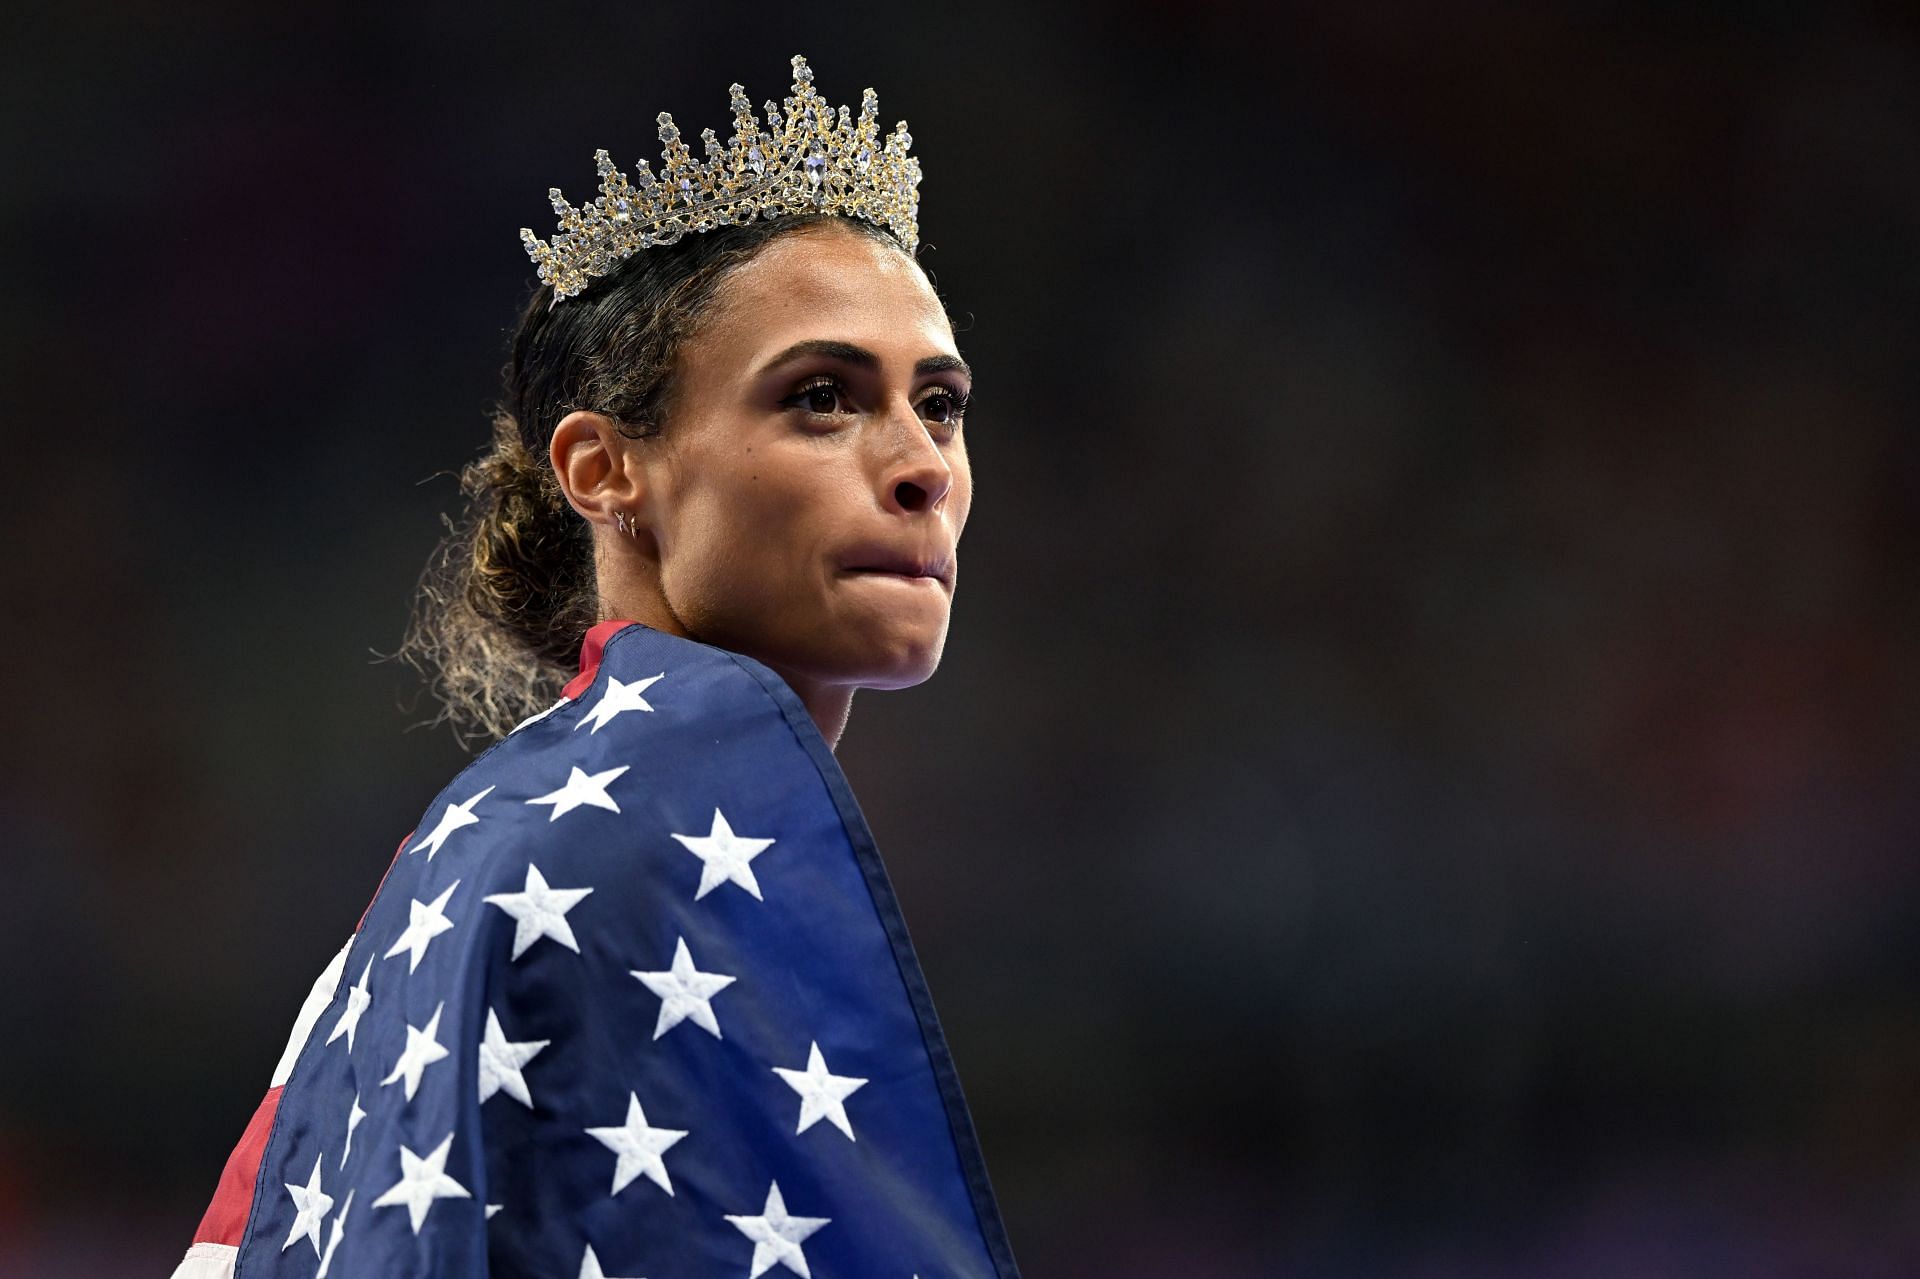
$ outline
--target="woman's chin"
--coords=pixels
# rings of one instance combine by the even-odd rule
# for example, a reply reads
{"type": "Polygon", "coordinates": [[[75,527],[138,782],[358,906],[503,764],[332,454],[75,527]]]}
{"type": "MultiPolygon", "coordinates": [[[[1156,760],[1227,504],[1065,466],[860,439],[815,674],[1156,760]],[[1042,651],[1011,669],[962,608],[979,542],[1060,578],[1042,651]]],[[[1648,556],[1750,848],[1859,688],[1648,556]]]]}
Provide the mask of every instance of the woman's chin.
{"type": "Polygon", "coordinates": [[[812,655],[809,665],[821,682],[858,688],[897,689],[915,686],[931,678],[940,663],[947,631],[943,625],[921,629],[891,628],[887,635],[872,637],[869,642],[812,655]]]}
{"type": "Polygon", "coordinates": [[[857,687],[880,690],[901,689],[915,686],[925,682],[933,676],[938,664],[938,656],[925,661],[911,664],[900,664],[892,669],[857,681],[857,687]]]}

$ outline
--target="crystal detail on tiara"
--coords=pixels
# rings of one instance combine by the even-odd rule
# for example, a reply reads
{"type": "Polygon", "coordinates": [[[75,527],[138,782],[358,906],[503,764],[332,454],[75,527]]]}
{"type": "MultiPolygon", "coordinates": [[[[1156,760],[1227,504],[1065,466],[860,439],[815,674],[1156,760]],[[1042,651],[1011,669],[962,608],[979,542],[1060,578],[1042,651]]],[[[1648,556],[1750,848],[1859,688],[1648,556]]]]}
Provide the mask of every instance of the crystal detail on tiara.
{"type": "Polygon", "coordinates": [[[919,160],[907,154],[913,140],[903,120],[890,135],[880,135],[875,91],[864,90],[857,118],[846,106],[828,107],[813,87],[813,73],[803,56],[792,57],[792,94],[781,104],[765,102],[763,128],[740,84],[729,86],[734,132],[724,145],[711,128],[700,131],[705,159],[695,159],[668,112],[656,117],[663,150],[659,182],[643,158],[630,181],[603,149],[594,153],[600,195],[575,209],[555,187],[548,194],[560,226],[545,242],[523,227],[519,236],[542,281],[552,287],[554,303],[575,295],[637,251],[720,226],[812,212],[839,213],[888,227],[910,253],[917,248],[919,160]]]}

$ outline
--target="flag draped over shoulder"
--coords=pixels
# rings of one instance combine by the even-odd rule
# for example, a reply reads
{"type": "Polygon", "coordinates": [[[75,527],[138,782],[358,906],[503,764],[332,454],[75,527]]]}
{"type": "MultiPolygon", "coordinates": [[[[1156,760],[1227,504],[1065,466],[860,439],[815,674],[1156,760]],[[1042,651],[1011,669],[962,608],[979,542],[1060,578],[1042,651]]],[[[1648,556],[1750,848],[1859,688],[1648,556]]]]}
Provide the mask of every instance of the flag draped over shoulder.
{"type": "Polygon", "coordinates": [[[315,986],[267,1097],[234,1157],[178,1277],[389,1279],[460,1276],[669,1279],[773,1275],[1007,1279],[1017,1276],[946,1045],[870,833],[830,751],[790,688],[758,662],[632,623],[601,623],[567,698],[481,755],[436,798],[400,852],[356,933],[315,986]]]}

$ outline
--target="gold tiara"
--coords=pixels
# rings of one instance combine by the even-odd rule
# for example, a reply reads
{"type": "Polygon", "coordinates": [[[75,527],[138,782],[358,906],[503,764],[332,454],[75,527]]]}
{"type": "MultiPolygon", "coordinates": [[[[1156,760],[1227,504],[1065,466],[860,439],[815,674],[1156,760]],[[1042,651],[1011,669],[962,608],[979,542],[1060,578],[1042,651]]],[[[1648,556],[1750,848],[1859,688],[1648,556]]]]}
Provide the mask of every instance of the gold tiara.
{"type": "Polygon", "coordinates": [[[877,127],[877,99],[872,88],[864,89],[857,119],[845,105],[831,109],[813,88],[813,73],[803,56],[792,57],[792,93],[780,107],[766,101],[764,129],[739,83],[730,87],[735,132],[723,149],[712,129],[701,130],[705,160],[693,158],[669,112],[657,116],[664,153],[658,178],[642,158],[633,181],[614,166],[606,150],[595,151],[601,194],[577,209],[554,187],[548,192],[560,225],[550,241],[542,242],[526,227],[519,231],[523,245],[557,301],[580,293],[592,279],[607,274],[632,253],[721,226],[805,213],[830,213],[860,218],[887,227],[911,254],[917,246],[919,160],[907,155],[912,139],[904,120],[882,141],[877,127]]]}

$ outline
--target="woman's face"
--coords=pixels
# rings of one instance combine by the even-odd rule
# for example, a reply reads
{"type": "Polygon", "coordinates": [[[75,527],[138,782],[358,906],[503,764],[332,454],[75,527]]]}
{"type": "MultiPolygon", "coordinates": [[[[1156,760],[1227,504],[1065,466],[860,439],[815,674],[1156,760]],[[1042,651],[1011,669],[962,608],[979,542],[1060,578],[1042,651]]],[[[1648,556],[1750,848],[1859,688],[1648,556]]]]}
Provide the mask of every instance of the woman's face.
{"type": "Polygon", "coordinates": [[[659,595],[689,636],[761,659],[796,684],[883,688],[911,686],[931,676],[943,651],[957,569],[956,549],[971,503],[971,477],[960,420],[971,383],[943,307],[918,264],[892,246],[827,222],[774,239],[724,281],[699,330],[683,347],[664,433],[634,446],[647,479],[644,518],[658,548],[659,595]]]}

